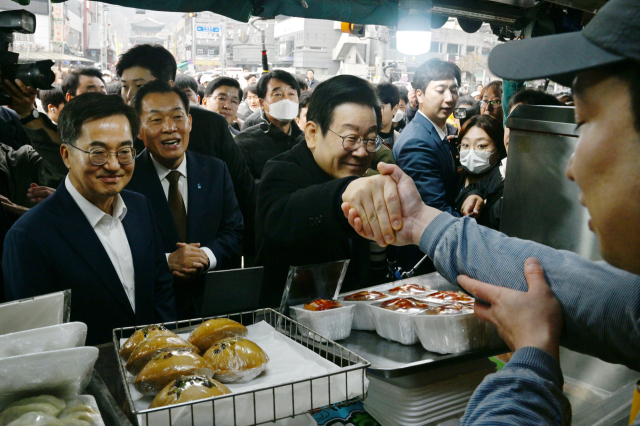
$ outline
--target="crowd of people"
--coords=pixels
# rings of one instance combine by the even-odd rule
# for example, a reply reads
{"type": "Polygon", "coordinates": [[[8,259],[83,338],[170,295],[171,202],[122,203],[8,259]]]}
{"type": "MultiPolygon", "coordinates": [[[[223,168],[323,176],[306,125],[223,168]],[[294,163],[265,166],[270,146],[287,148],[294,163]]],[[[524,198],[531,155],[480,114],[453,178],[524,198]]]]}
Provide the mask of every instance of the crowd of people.
{"type": "MultiPolygon", "coordinates": [[[[342,289],[348,291],[390,280],[380,256],[411,265],[426,252],[439,272],[489,304],[476,303],[477,315],[496,324],[504,340],[515,353],[507,368],[487,379],[473,396],[465,420],[496,425],[494,416],[520,416],[551,424],[567,419],[568,402],[561,392],[558,358],[559,341],[610,361],[638,367],[638,243],[632,237],[640,226],[638,188],[639,129],[637,76],[640,58],[624,52],[594,69],[539,70],[535,78],[550,75],[567,86],[574,85],[577,122],[581,127],[581,141],[567,173],[582,189],[607,264],[594,263],[574,255],[498,234],[510,133],[504,119],[519,105],[563,105],[574,100],[533,89],[512,90],[513,80],[493,81],[471,93],[461,85],[461,71],[454,63],[433,59],[422,64],[413,75],[412,89],[385,81],[376,85],[356,76],[340,75],[318,82],[310,69],[305,80],[279,69],[248,78],[243,86],[234,78],[220,76],[201,85],[192,77],[177,72],[175,57],[160,45],[137,45],[122,55],[116,66],[118,81],[106,83],[100,70],[82,67],[66,74],[61,85],[41,92],[18,81],[2,81],[2,87],[11,97],[11,104],[0,109],[0,186],[3,247],[2,268],[6,301],[72,289],[71,319],[88,323],[88,345],[109,342],[112,328],[200,317],[206,272],[254,265],[265,267],[259,306],[278,307],[290,266],[351,259],[342,289]],[[596,321],[593,297],[604,282],[615,284],[620,293],[608,300],[630,308],[617,310],[615,324],[620,334],[583,326],[596,321]],[[508,386],[525,393],[534,402],[523,407],[500,393],[508,386]],[[625,152],[619,156],[600,146],[609,142],[625,152]],[[599,108],[605,98],[621,108],[599,108]],[[453,119],[456,107],[465,111],[465,118],[453,119]],[[596,338],[608,344],[593,347],[596,338]],[[590,288],[576,293],[575,285],[590,288]]],[[[597,42],[599,15],[616,18],[621,3],[640,14],[640,8],[626,0],[612,0],[583,32],[597,42]]],[[[608,302],[596,314],[616,307],[608,302]]],[[[516,79],[505,65],[504,77],[516,79]]]]}

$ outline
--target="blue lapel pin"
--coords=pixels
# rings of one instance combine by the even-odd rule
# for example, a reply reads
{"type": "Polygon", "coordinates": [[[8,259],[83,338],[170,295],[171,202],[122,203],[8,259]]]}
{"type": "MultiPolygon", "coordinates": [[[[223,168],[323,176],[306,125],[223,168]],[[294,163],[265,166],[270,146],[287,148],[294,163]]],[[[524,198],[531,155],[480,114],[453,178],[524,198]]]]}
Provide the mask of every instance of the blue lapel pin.
{"type": "Polygon", "coordinates": [[[198,190],[199,189],[201,189],[201,185],[199,182],[197,185],[198,190]]]}

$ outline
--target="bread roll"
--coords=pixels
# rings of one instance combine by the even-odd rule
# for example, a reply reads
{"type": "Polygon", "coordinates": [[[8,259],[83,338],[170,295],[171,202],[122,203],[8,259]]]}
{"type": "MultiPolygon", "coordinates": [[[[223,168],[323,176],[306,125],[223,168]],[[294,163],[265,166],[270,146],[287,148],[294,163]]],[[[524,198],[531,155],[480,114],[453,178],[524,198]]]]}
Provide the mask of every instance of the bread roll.
{"type": "Polygon", "coordinates": [[[38,395],[40,396],[31,397],[20,400],[9,405],[7,408],[18,406],[33,404],[38,403],[47,403],[52,405],[59,410],[63,410],[68,404],[63,400],[50,395],[38,395]]]}
{"type": "Polygon", "coordinates": [[[221,383],[205,376],[189,375],[191,376],[182,376],[166,386],[154,399],[148,408],[153,408],[165,406],[214,397],[231,393],[227,387],[221,383]]]}
{"type": "Polygon", "coordinates": [[[188,350],[178,350],[174,351],[161,353],[153,357],[134,379],[133,385],[139,392],[145,395],[154,395],[161,391],[163,388],[180,376],[196,374],[198,369],[205,368],[209,369],[211,368],[208,362],[198,355],[193,353],[188,350]]]}
{"type": "Polygon", "coordinates": [[[162,325],[150,325],[136,331],[124,344],[120,350],[119,354],[126,360],[128,360],[130,356],[140,343],[147,339],[162,336],[172,336],[177,337],[176,334],[168,330],[162,325]]]}
{"type": "Polygon", "coordinates": [[[55,417],[45,413],[39,412],[30,412],[23,415],[14,421],[8,424],[8,426],[64,426],[62,422],[55,417]]]}
{"type": "Polygon", "coordinates": [[[160,337],[149,338],[140,343],[130,356],[126,366],[127,370],[134,375],[137,375],[151,359],[151,358],[159,353],[185,349],[199,355],[200,353],[197,347],[178,336],[158,336],[160,337]]]}
{"type": "Polygon", "coordinates": [[[213,345],[203,356],[210,364],[214,372],[214,377],[224,383],[231,383],[239,381],[247,382],[253,379],[263,372],[266,368],[269,358],[265,352],[256,344],[250,340],[239,337],[227,338],[213,345]]]}
{"type": "Polygon", "coordinates": [[[247,328],[243,325],[235,321],[225,318],[214,319],[209,320],[199,325],[191,334],[188,341],[200,349],[201,352],[204,352],[212,346],[216,342],[225,338],[232,337],[243,337],[247,335],[247,328]]]}
{"type": "Polygon", "coordinates": [[[55,417],[61,411],[49,403],[40,402],[38,403],[32,403],[28,404],[11,406],[5,409],[0,416],[0,426],[5,426],[20,418],[26,414],[35,412],[55,417]]]}

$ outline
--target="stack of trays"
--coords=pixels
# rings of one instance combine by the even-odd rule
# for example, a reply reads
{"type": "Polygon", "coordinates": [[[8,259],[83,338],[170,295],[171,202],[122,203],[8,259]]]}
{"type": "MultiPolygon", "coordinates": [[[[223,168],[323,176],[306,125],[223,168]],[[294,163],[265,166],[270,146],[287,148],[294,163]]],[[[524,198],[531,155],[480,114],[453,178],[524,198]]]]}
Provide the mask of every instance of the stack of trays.
{"type": "Polygon", "coordinates": [[[462,417],[474,389],[479,385],[486,375],[495,371],[495,365],[486,359],[458,365],[455,370],[448,367],[411,376],[390,379],[369,375],[370,384],[367,398],[364,402],[364,407],[377,421],[386,426],[415,426],[438,425],[450,419],[456,419],[462,417]]]}

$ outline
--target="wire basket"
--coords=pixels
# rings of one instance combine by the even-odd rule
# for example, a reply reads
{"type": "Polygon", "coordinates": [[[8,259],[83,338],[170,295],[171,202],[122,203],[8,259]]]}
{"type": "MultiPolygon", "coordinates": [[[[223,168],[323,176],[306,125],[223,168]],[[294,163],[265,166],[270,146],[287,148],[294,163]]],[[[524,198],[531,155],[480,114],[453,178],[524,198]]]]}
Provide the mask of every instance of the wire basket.
{"type": "MultiPolygon", "coordinates": [[[[236,393],[153,409],[136,409],[127,381],[125,362],[118,356],[118,365],[125,392],[130,417],[134,417],[139,426],[176,426],[223,425],[244,426],[266,423],[307,413],[322,408],[349,404],[366,399],[366,369],[370,366],[369,362],[351,351],[272,309],[261,309],[254,311],[211,317],[179,321],[163,324],[177,333],[189,332],[203,322],[213,318],[228,318],[247,326],[264,321],[281,334],[339,367],[339,371],[249,391],[236,393]]],[[[141,326],[113,329],[113,340],[116,353],[121,349],[120,341],[129,337],[137,330],[145,326],[141,326]]]]}

